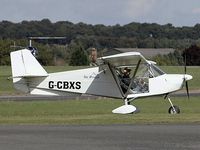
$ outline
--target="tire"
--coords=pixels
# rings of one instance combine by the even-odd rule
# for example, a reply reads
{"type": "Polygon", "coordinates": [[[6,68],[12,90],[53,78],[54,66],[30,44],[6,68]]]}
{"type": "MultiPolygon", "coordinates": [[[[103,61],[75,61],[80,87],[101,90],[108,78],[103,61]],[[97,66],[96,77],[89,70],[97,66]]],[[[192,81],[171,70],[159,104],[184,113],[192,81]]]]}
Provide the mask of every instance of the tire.
{"type": "Polygon", "coordinates": [[[130,114],[135,114],[140,113],[140,109],[136,108],[136,110],[130,114]]]}
{"type": "Polygon", "coordinates": [[[140,109],[136,107],[136,111],[133,112],[133,114],[135,114],[140,113],[140,109]]]}
{"type": "Polygon", "coordinates": [[[168,113],[171,114],[179,114],[180,112],[180,111],[179,107],[174,105],[172,108],[172,106],[168,109],[168,113]],[[173,110],[175,109],[175,111],[173,110]],[[173,108],[174,106],[174,109],[173,108]]]}

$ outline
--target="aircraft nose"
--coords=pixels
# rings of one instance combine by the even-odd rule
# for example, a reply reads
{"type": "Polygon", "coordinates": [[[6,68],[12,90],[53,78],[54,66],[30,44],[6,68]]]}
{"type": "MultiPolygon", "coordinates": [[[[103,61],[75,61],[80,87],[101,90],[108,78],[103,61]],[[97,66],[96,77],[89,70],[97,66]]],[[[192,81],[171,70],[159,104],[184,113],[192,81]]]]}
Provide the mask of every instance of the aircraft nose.
{"type": "Polygon", "coordinates": [[[191,75],[185,74],[184,77],[186,81],[191,80],[193,77],[191,75]]]}

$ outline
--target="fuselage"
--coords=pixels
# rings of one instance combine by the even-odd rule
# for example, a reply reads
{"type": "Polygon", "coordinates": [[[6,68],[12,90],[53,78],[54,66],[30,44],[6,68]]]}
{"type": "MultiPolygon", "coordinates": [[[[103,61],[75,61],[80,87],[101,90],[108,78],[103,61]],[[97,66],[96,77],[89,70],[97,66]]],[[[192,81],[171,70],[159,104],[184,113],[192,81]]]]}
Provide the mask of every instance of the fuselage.
{"type": "Polygon", "coordinates": [[[77,94],[85,94],[98,95],[107,97],[120,98],[136,98],[148,96],[159,95],[170,93],[179,90],[183,87],[184,82],[192,79],[192,75],[182,74],[168,74],[164,73],[161,69],[156,66],[154,62],[146,60],[141,54],[137,52],[133,52],[121,54],[114,55],[100,58],[97,66],[78,70],[53,73],[48,74],[31,53],[28,49],[25,49],[13,52],[12,51],[11,56],[12,74],[14,86],[18,89],[27,93],[33,94],[46,95],[69,95],[74,93],[77,94]],[[129,77],[123,75],[124,68],[130,71],[129,77]]]}

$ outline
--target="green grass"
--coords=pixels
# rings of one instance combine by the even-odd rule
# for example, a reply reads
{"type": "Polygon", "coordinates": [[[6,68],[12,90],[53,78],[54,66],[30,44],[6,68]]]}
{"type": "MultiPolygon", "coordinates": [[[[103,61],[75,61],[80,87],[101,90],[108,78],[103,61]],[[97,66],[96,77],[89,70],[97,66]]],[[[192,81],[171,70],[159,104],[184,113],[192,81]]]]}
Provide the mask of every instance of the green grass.
{"type": "MultiPolygon", "coordinates": [[[[176,105],[180,106],[181,110],[181,114],[177,115],[169,115],[167,111],[169,107],[169,102],[161,97],[154,98],[141,99],[134,101],[134,105],[140,108],[140,113],[132,115],[124,115],[112,114],[112,110],[122,105],[124,103],[120,100],[105,99],[99,100],[84,100],[50,101],[40,101],[18,102],[12,101],[4,102],[0,102],[0,124],[138,124],[143,123],[147,124],[158,123],[200,123],[200,97],[192,97],[188,101],[186,97],[180,98],[176,97],[172,99],[176,105]]],[[[21,94],[13,88],[12,80],[7,80],[8,77],[11,76],[11,68],[7,66],[0,66],[0,95],[10,95],[21,94]]],[[[200,67],[187,67],[187,73],[193,75],[193,80],[189,81],[190,88],[195,89],[200,89],[200,67]]],[[[84,67],[55,66],[44,67],[48,72],[52,72],[77,69],[84,67]]],[[[183,67],[177,67],[168,66],[166,67],[160,67],[167,73],[183,73],[183,67]]]]}
{"type": "Polygon", "coordinates": [[[9,66],[0,66],[0,95],[13,94],[18,92],[13,88],[12,80],[8,80],[9,77],[11,77],[11,67],[9,66]]]}
{"type": "Polygon", "coordinates": [[[169,107],[169,102],[161,97],[157,97],[153,98],[140,99],[132,103],[140,109],[140,113],[136,114],[122,115],[116,114],[112,114],[112,110],[122,105],[123,104],[121,100],[106,99],[98,100],[78,100],[56,101],[40,101],[18,102],[13,101],[5,102],[0,102],[0,124],[56,124],[91,125],[95,125],[102,124],[100,125],[113,124],[159,124],[172,123],[170,124],[179,123],[200,123],[200,101],[199,97],[191,97],[190,101],[185,98],[172,98],[174,104],[179,106],[181,110],[181,114],[175,115],[168,115],[167,111],[169,107]]]}

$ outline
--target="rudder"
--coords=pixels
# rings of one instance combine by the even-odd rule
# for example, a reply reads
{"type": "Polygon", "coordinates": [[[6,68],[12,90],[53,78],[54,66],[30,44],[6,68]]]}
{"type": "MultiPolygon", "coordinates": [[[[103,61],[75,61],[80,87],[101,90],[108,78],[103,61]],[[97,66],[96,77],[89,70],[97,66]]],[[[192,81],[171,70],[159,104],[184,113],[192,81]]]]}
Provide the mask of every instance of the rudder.
{"type": "Polygon", "coordinates": [[[10,57],[11,55],[11,62],[12,72],[12,76],[13,78],[18,77],[37,77],[46,76],[48,75],[46,71],[44,69],[39,63],[36,59],[31,53],[29,50],[25,49],[22,50],[11,52],[10,57]]]}
{"type": "Polygon", "coordinates": [[[48,74],[31,53],[29,50],[25,49],[16,51],[10,53],[11,61],[12,75],[14,86],[17,89],[24,92],[30,92],[29,82],[29,78],[38,77],[44,77],[48,76],[48,74]]]}

